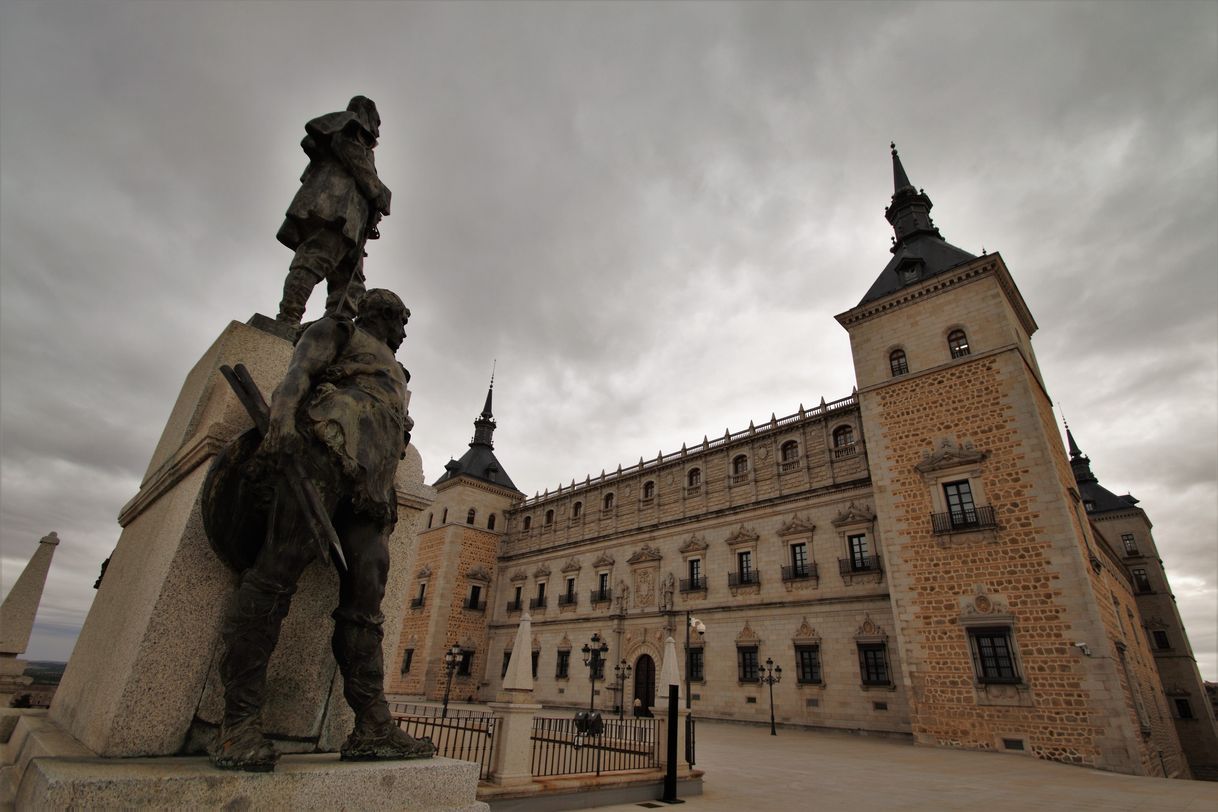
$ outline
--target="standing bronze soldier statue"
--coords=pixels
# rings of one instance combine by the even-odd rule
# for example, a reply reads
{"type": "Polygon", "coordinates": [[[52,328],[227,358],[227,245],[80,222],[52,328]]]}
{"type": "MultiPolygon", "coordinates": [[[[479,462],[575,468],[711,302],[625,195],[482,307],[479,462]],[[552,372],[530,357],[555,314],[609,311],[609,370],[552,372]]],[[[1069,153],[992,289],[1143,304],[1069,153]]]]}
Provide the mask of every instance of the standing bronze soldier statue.
{"type": "Polygon", "coordinates": [[[365,241],[378,238],[377,223],[382,215],[389,215],[391,192],[378,178],[373,155],[379,136],[380,119],[374,102],[363,96],[352,97],[345,111],[327,114],[309,121],[301,145],[310,161],[301,178],[301,186],[290,205],[276,239],[295,251],[285,283],[277,320],[299,325],[313,289],[323,278],[328,282],[327,314],[348,304],[346,315],[352,316],[364,292],[363,263],[365,241]]]}
{"type": "Polygon", "coordinates": [[[429,739],[413,739],[394,724],[383,692],[382,603],[389,565],[388,536],[398,519],[394,477],[413,424],[404,407],[409,376],[394,356],[404,337],[409,311],[393,292],[375,288],[362,297],[355,320],[334,312],[311,324],[301,335],[284,378],[273,394],[269,416],[261,412],[265,435],[259,445],[255,431],[243,436],[216,459],[205,486],[204,518],[212,544],[225,560],[244,570],[221,631],[227,648],[219,665],[226,700],[222,726],[211,755],[217,768],[272,771],[279,755],[262,731],[260,721],[268,662],[304,567],[326,551],[315,542],[327,535],[342,548],[332,556],[340,565],[340,592],[331,647],[342,675],[344,696],[355,713],[355,727],[340,751],[344,760],[428,758],[436,751],[429,739]],[[312,501],[301,496],[301,478],[313,493],[312,501]]]}

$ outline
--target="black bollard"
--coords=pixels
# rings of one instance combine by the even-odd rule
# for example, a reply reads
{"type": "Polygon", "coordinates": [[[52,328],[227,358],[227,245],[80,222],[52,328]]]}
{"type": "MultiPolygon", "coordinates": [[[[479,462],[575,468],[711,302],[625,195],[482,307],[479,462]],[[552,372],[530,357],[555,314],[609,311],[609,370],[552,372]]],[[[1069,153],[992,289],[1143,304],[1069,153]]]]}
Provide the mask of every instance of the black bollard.
{"type": "Polygon", "coordinates": [[[677,796],[677,745],[678,739],[677,730],[679,709],[678,704],[678,685],[669,685],[667,739],[666,745],[667,755],[667,764],[662,801],[669,804],[684,803],[677,796]]]}

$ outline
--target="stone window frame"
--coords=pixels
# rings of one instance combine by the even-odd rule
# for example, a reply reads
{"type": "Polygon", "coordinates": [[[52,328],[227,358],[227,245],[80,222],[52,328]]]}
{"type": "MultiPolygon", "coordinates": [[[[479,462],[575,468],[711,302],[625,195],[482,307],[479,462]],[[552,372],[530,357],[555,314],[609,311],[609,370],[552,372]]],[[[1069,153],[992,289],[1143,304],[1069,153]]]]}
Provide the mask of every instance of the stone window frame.
{"type": "Polygon", "coordinates": [[[573,502],[569,521],[573,524],[581,522],[583,514],[583,500],[577,500],[573,502]]]}
{"type": "Polygon", "coordinates": [[[888,644],[888,637],[885,631],[866,614],[863,621],[854,636],[858,659],[860,686],[863,691],[885,690],[896,691],[896,686],[888,644]],[[886,682],[867,680],[867,659],[864,655],[868,651],[878,651],[882,653],[886,682]]]}
{"type": "Polygon", "coordinates": [[[461,652],[460,659],[454,673],[455,678],[462,680],[476,679],[475,672],[477,649],[473,640],[468,638],[456,644],[461,652]]]}
{"type": "Polygon", "coordinates": [[[701,465],[694,465],[685,470],[683,477],[684,485],[683,493],[687,497],[700,495],[703,491],[704,483],[704,473],[701,465]]]}
{"type": "Polygon", "coordinates": [[[949,352],[949,360],[956,360],[971,355],[971,345],[966,331],[962,324],[954,324],[946,330],[944,340],[949,352]]]}
{"type": "Polygon", "coordinates": [[[700,640],[697,641],[691,640],[688,651],[689,661],[687,666],[688,672],[688,680],[691,684],[706,685],[705,652],[704,641],[700,640]],[[697,661],[697,668],[693,667],[697,661]]]}
{"type": "Polygon", "coordinates": [[[793,547],[798,544],[804,544],[806,548],[806,562],[809,574],[804,578],[783,580],[789,591],[794,580],[809,581],[815,586],[819,585],[819,570],[815,554],[814,538],[816,527],[812,521],[796,513],[790,521],[786,522],[778,529],[777,534],[785,546],[784,559],[787,563],[782,566],[792,566],[792,575],[794,575],[794,564],[793,547]]]}
{"type": "Polygon", "coordinates": [[[1134,533],[1121,533],[1121,539],[1125,557],[1136,557],[1141,555],[1137,543],[1136,538],[1134,533]]]}
{"type": "Polygon", "coordinates": [[[738,685],[759,685],[760,671],[760,649],[762,641],[747,621],[735,639],[735,643],[737,658],[737,679],[738,685]],[[754,679],[750,680],[744,679],[746,672],[745,668],[746,662],[745,652],[752,651],[753,659],[753,667],[757,670],[754,679]]]}
{"type": "Polygon", "coordinates": [[[1165,629],[1150,629],[1153,651],[1157,652],[1166,651],[1172,651],[1172,647],[1170,639],[1165,629]]]}
{"type": "Polygon", "coordinates": [[[794,670],[797,688],[802,689],[825,689],[825,677],[824,661],[822,656],[823,646],[821,637],[817,631],[809,625],[806,616],[791,638],[794,660],[794,670]],[[816,652],[816,660],[819,673],[819,681],[806,682],[801,679],[800,656],[800,650],[814,648],[816,652]]]}
{"type": "Polygon", "coordinates": [[[976,685],[1026,685],[1018,653],[1012,622],[995,618],[991,623],[967,623],[962,625],[968,641],[976,685]],[[986,673],[986,667],[980,645],[981,639],[987,637],[1004,639],[1013,676],[1005,677],[986,673]]]}
{"type": "Polygon", "coordinates": [[[891,377],[895,378],[904,376],[909,374],[908,355],[902,346],[896,346],[891,349],[888,355],[891,377]]]}
{"type": "Polygon", "coordinates": [[[640,502],[647,504],[654,501],[656,492],[656,483],[654,479],[647,479],[643,484],[640,490],[640,502]]]}
{"type": "Polygon", "coordinates": [[[760,537],[754,530],[742,524],[739,528],[725,539],[725,543],[731,552],[731,569],[728,575],[728,584],[733,597],[743,590],[746,594],[759,594],[761,583],[758,552],[760,537]],[[741,552],[750,552],[750,571],[752,575],[752,580],[746,583],[740,581],[741,572],[739,566],[741,552]]]}
{"type": "Polygon", "coordinates": [[[976,701],[979,706],[1034,706],[1028,681],[1028,672],[1023,662],[1017,633],[1018,629],[1017,619],[1011,611],[1004,595],[993,591],[983,583],[973,586],[973,593],[960,596],[958,600],[959,612],[956,621],[962,632],[962,642],[968,654],[973,675],[973,684],[976,701]],[[982,629],[1006,629],[1013,666],[1018,676],[1018,681],[989,680],[980,672],[972,631],[982,629]]]}
{"type": "Polygon", "coordinates": [[[694,592],[707,593],[709,589],[708,574],[708,551],[709,545],[702,536],[693,533],[677,550],[682,556],[682,571],[686,577],[679,579],[689,585],[690,560],[700,560],[700,588],[686,590],[682,595],[687,595],[694,592]]]}
{"type": "Polygon", "coordinates": [[[751,459],[748,453],[742,451],[733,455],[730,460],[728,466],[728,481],[730,486],[736,486],[748,484],[752,477],[753,468],[751,459]]]}
{"type": "Polygon", "coordinates": [[[610,490],[603,494],[601,498],[601,512],[606,515],[611,514],[614,512],[616,505],[616,496],[614,491],[610,490]]]}
{"type": "Polygon", "coordinates": [[[496,522],[496,514],[492,512],[488,515],[487,524],[487,530],[491,531],[495,530],[496,522]]]}
{"type": "Polygon", "coordinates": [[[1183,695],[1171,695],[1171,710],[1173,719],[1185,721],[1194,721],[1198,718],[1191,705],[1190,697],[1183,695]]]}
{"type": "Polygon", "coordinates": [[[422,609],[426,604],[426,595],[429,582],[432,572],[429,565],[425,565],[418,572],[416,576],[418,588],[415,597],[410,600],[410,609],[422,609]]]}
{"type": "Polygon", "coordinates": [[[789,436],[778,441],[778,452],[776,464],[780,474],[792,473],[801,469],[803,461],[802,454],[803,444],[798,436],[789,436]],[[789,458],[785,456],[787,448],[793,448],[794,452],[789,458]]]}
{"type": "Polygon", "coordinates": [[[476,521],[476,508],[470,507],[467,512],[465,524],[470,525],[474,525],[476,521]]]}
{"type": "Polygon", "coordinates": [[[531,532],[532,519],[532,515],[525,515],[522,519],[522,532],[526,533],[531,532]]]}
{"type": "Polygon", "coordinates": [[[866,505],[860,506],[852,502],[832,520],[838,539],[839,548],[842,555],[839,559],[839,572],[845,584],[849,585],[858,581],[880,583],[883,578],[883,564],[879,535],[876,528],[875,513],[866,505]],[[874,569],[858,570],[853,568],[851,547],[849,538],[861,534],[867,537],[871,551],[870,556],[874,563],[874,569]]]}
{"type": "MultiPolygon", "coordinates": [[[[925,452],[923,458],[914,468],[922,480],[930,499],[932,515],[948,514],[950,510],[945,490],[945,485],[966,480],[975,508],[992,508],[984,483],[985,464],[989,453],[975,449],[969,440],[958,443],[949,437],[937,441],[935,452],[925,452]]],[[[997,521],[992,527],[952,527],[950,531],[934,532],[937,544],[942,547],[978,541],[997,542],[997,521]]]]}
{"type": "Polygon", "coordinates": [[[543,527],[548,528],[553,526],[555,519],[556,513],[553,508],[550,508],[545,511],[543,519],[543,527]]]}
{"type": "Polygon", "coordinates": [[[445,507],[442,513],[441,523],[442,525],[447,523],[448,509],[449,508],[445,507]]]}
{"type": "Polygon", "coordinates": [[[408,674],[411,670],[414,652],[416,647],[413,639],[404,650],[400,668],[400,674],[408,674]]]}
{"type": "Polygon", "coordinates": [[[835,459],[856,455],[858,446],[858,430],[853,421],[847,419],[839,422],[831,428],[829,434],[831,451],[835,459]]]}
{"type": "Polygon", "coordinates": [[[555,674],[555,680],[566,681],[570,681],[570,658],[571,650],[569,642],[565,649],[560,646],[556,651],[555,674]]]}

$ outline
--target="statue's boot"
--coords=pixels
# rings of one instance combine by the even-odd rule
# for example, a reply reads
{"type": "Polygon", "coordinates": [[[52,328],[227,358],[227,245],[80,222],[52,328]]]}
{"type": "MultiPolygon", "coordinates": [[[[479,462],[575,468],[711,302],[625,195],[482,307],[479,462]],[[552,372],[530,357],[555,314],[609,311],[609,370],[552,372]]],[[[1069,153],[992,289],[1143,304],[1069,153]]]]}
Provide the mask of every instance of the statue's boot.
{"type": "Polygon", "coordinates": [[[275,320],[291,324],[300,324],[310,297],[314,288],[323,277],[318,275],[316,271],[306,267],[295,265],[290,268],[284,284],[283,297],[279,305],[279,312],[275,320]]]}
{"type": "Polygon", "coordinates": [[[344,680],[344,696],[356,715],[355,727],[341,749],[341,760],[387,760],[431,758],[437,750],[429,738],[415,739],[400,729],[393,719],[383,693],[383,673],[381,616],[371,618],[339,609],[334,613],[335,625],[332,648],[344,680]]]}
{"type": "Polygon", "coordinates": [[[226,646],[219,668],[225,695],[225,711],[222,726],[211,754],[214,765],[220,768],[268,772],[273,769],[279,755],[263,734],[260,725],[260,713],[264,699],[267,667],[270,656],[278,641],[283,620],[287,613],[295,587],[279,583],[253,569],[246,571],[227,613],[222,631],[226,646]]]}
{"type": "Polygon", "coordinates": [[[213,765],[219,769],[240,770],[255,772],[268,772],[273,771],[280,755],[271,742],[261,731],[260,721],[256,715],[230,725],[227,721],[222,727],[215,744],[209,754],[213,765]]]}

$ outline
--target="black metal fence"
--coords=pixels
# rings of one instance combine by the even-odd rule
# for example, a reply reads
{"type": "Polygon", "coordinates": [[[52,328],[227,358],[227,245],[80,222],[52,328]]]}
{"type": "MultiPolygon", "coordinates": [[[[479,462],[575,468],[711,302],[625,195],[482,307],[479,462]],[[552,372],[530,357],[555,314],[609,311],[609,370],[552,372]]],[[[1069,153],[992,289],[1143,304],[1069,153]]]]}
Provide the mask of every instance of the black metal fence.
{"type": "Polygon", "coordinates": [[[659,720],[642,718],[618,720],[604,718],[600,735],[586,735],[576,728],[576,719],[535,717],[533,721],[531,773],[537,777],[579,774],[596,774],[655,768],[659,768],[658,742],[659,720]]]}
{"type": "Polygon", "coordinates": [[[686,728],[685,759],[692,768],[696,763],[696,727],[694,715],[690,714],[686,718],[686,728]]]}
{"type": "Polygon", "coordinates": [[[948,512],[932,514],[932,521],[933,529],[936,534],[950,533],[956,531],[964,531],[993,528],[997,527],[995,512],[992,506],[985,505],[966,508],[960,508],[948,512]]]}
{"type": "Polygon", "coordinates": [[[493,714],[483,711],[449,708],[446,717],[442,717],[442,708],[437,706],[390,702],[390,709],[400,728],[415,738],[429,737],[437,749],[437,755],[458,760],[476,762],[479,766],[479,779],[489,779],[497,719],[493,714]]]}

